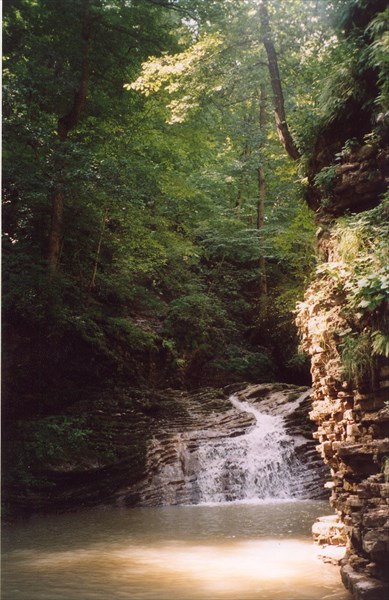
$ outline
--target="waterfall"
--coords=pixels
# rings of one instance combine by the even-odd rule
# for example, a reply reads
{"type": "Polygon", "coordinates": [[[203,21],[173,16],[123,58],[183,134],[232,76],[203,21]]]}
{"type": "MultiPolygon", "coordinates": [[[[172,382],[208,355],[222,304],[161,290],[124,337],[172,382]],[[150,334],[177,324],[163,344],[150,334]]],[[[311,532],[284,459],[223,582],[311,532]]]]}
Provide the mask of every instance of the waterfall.
{"type": "Polygon", "coordinates": [[[301,491],[300,479],[301,465],[295,454],[293,439],[286,432],[281,416],[265,414],[247,402],[239,401],[236,396],[231,396],[230,401],[237,410],[252,414],[256,422],[242,435],[207,440],[197,451],[198,465],[197,484],[199,491],[200,502],[253,501],[260,499],[285,499],[299,496],[301,491]]]}
{"type": "Polygon", "coordinates": [[[176,420],[162,421],[148,445],[146,461],[146,475],[135,488],[122,490],[123,504],[130,505],[134,503],[144,506],[237,502],[254,502],[264,500],[322,498],[324,481],[329,477],[315,448],[315,441],[303,433],[304,420],[308,414],[310,389],[303,390],[286,385],[252,384],[227,398],[206,391],[193,395],[180,394],[181,411],[176,420]]]}

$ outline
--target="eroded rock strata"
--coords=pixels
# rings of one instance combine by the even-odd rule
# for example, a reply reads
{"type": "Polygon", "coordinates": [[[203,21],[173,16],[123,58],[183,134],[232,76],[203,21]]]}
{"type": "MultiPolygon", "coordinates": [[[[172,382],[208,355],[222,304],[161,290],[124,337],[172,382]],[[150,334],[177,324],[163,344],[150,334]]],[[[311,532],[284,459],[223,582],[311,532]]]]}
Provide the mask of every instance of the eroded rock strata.
{"type": "Polygon", "coordinates": [[[332,480],[327,484],[332,490],[330,501],[343,525],[347,541],[347,553],[342,566],[343,582],[357,600],[385,600],[389,595],[388,581],[389,575],[389,367],[384,350],[374,352],[374,329],[384,329],[387,317],[385,274],[378,262],[374,272],[374,251],[381,248],[379,239],[370,239],[371,253],[368,257],[372,266],[371,275],[350,281],[351,274],[359,273],[353,266],[347,265],[340,248],[342,241],[336,233],[337,218],[349,210],[368,215],[364,210],[382,204],[381,225],[388,217],[383,194],[388,182],[388,152],[382,147],[373,148],[369,145],[359,145],[333,169],[333,184],[329,192],[311,182],[311,205],[317,206],[318,238],[318,249],[323,261],[316,279],[310,286],[299,308],[298,321],[305,349],[311,356],[311,368],[313,387],[311,417],[318,427],[314,436],[319,442],[318,451],[331,469],[332,480]],[[371,281],[378,281],[380,294],[375,301],[374,293],[369,286],[371,281]],[[352,348],[346,357],[346,348],[352,348]],[[345,368],[345,355],[349,365],[345,368]],[[361,293],[366,289],[366,299],[361,293]]]}
{"type": "Polygon", "coordinates": [[[357,598],[385,599],[387,590],[389,547],[389,482],[384,468],[389,454],[389,407],[385,404],[389,388],[389,367],[381,368],[375,388],[363,387],[353,388],[348,381],[342,380],[338,347],[335,340],[325,329],[320,331],[326,342],[319,346],[317,322],[321,309],[315,302],[315,294],[308,291],[305,305],[300,318],[304,323],[304,345],[312,354],[313,399],[311,417],[317,424],[317,431],[313,434],[319,441],[318,451],[331,469],[332,479],[328,487],[332,487],[331,502],[345,527],[348,556],[342,568],[343,580],[357,598]]]}
{"type": "MultiPolygon", "coordinates": [[[[197,479],[204,468],[199,466],[199,450],[210,441],[223,444],[223,440],[243,436],[256,420],[253,415],[236,409],[231,403],[228,397],[220,397],[211,392],[195,395],[181,394],[181,401],[186,408],[186,419],[170,420],[167,428],[161,427],[156,428],[148,445],[145,476],[136,486],[121,490],[117,500],[128,505],[135,493],[139,505],[192,504],[198,503],[200,499],[197,479]]],[[[248,403],[263,413],[282,416],[287,434],[293,437],[294,449],[299,465],[298,489],[294,490],[297,498],[326,498],[323,483],[328,472],[325,466],[317,455],[307,416],[310,405],[310,390],[284,384],[261,384],[248,386],[233,392],[237,399],[248,403]]],[[[225,483],[225,498],[232,501],[237,498],[228,495],[228,481],[225,483]]],[[[226,393],[232,392],[231,388],[227,388],[226,393]]]]}
{"type": "Polygon", "coordinates": [[[96,400],[92,406],[89,402],[74,404],[67,417],[78,418],[91,433],[87,443],[80,442],[75,453],[67,459],[43,460],[30,466],[31,484],[18,481],[6,488],[7,502],[19,510],[50,510],[80,508],[80,498],[83,505],[118,504],[123,506],[197,503],[198,499],[196,480],[199,475],[197,461],[198,449],[209,440],[226,439],[243,436],[255,421],[254,416],[233,407],[229,398],[232,393],[268,414],[279,415],[283,418],[288,435],[293,436],[296,455],[301,466],[302,496],[306,498],[322,498],[325,494],[323,486],[330,473],[315,449],[316,443],[312,436],[313,426],[308,417],[310,406],[310,390],[287,384],[246,385],[242,384],[223,389],[207,389],[193,394],[182,390],[146,391],[142,392],[126,389],[111,390],[107,395],[96,400]]]}

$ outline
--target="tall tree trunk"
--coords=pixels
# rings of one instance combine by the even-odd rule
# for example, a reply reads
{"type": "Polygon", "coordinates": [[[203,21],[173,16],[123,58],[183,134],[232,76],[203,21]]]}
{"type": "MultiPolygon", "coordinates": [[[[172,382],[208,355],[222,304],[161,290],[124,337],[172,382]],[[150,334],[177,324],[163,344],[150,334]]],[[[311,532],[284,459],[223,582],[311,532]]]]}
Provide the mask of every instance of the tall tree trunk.
{"type": "Polygon", "coordinates": [[[258,193],[257,216],[257,229],[262,229],[264,222],[264,213],[266,193],[266,189],[264,169],[261,163],[258,167],[258,193]]]}
{"type": "Polygon", "coordinates": [[[235,211],[236,219],[240,221],[241,217],[241,210],[243,202],[243,183],[242,178],[239,183],[238,191],[235,204],[235,211]]]}
{"type": "MultiPolygon", "coordinates": [[[[89,50],[91,34],[90,21],[90,0],[83,0],[81,36],[83,43],[83,47],[80,80],[79,87],[74,96],[73,102],[69,112],[58,119],[57,131],[59,139],[62,143],[66,141],[69,133],[78,123],[86,100],[90,73],[89,50]]],[[[62,159],[58,162],[57,173],[57,185],[52,197],[51,220],[51,224],[49,234],[47,259],[48,264],[49,275],[51,279],[58,271],[59,265],[61,242],[63,234],[63,218],[65,202],[65,167],[62,159]]]]}
{"type": "MultiPolygon", "coordinates": [[[[266,190],[265,175],[262,161],[258,167],[258,191],[257,214],[257,228],[259,231],[263,228],[265,220],[265,210],[266,190]]],[[[266,259],[262,253],[259,259],[260,276],[259,277],[259,295],[261,312],[265,312],[267,305],[267,297],[268,291],[267,287],[266,266],[266,259]]],[[[262,83],[261,87],[260,98],[260,113],[259,117],[261,137],[264,138],[265,134],[266,118],[266,94],[265,87],[262,83]]]]}
{"type": "Polygon", "coordinates": [[[62,173],[59,172],[57,188],[54,192],[52,197],[51,222],[48,245],[48,263],[49,273],[52,278],[57,271],[61,253],[62,235],[63,223],[64,201],[64,194],[62,173]]]}
{"type": "Polygon", "coordinates": [[[243,172],[240,177],[237,196],[235,204],[236,213],[236,217],[239,221],[241,218],[241,211],[243,204],[243,194],[244,190],[247,180],[246,166],[245,164],[247,160],[251,153],[251,150],[248,142],[246,142],[240,157],[243,163],[243,172]]]}
{"type": "Polygon", "coordinates": [[[89,283],[88,290],[88,302],[90,301],[91,293],[96,283],[96,279],[100,257],[101,249],[108,216],[108,206],[106,206],[104,210],[97,246],[96,251],[93,269],[91,279],[89,283]]]}
{"type": "Polygon", "coordinates": [[[259,11],[262,39],[266,51],[268,62],[268,66],[273,94],[274,100],[275,117],[278,135],[281,142],[284,148],[291,158],[295,160],[299,159],[301,155],[290,133],[287,122],[284,105],[284,99],[279,70],[277,56],[274,45],[269,19],[267,7],[267,0],[260,0],[259,11]]]}
{"type": "MultiPolygon", "coordinates": [[[[263,230],[264,220],[264,215],[266,191],[264,171],[263,167],[259,165],[258,172],[258,203],[257,226],[259,231],[263,230]]],[[[260,272],[259,279],[259,289],[260,303],[263,309],[267,304],[268,287],[267,286],[266,261],[265,257],[262,252],[259,258],[259,268],[260,272]]]]}

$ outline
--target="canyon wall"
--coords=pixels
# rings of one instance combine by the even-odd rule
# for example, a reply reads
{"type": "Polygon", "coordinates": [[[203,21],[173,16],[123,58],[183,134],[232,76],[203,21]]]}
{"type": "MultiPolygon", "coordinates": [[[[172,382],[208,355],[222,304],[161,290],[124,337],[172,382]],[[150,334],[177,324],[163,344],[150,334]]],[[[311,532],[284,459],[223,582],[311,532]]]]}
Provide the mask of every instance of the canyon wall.
{"type": "Polygon", "coordinates": [[[234,386],[226,388],[224,395],[210,390],[194,394],[180,393],[180,402],[187,408],[185,417],[169,418],[168,427],[156,427],[148,445],[145,476],[137,485],[120,491],[116,501],[123,504],[131,503],[135,495],[138,505],[149,506],[172,504],[190,504],[271,498],[319,499],[329,497],[324,488],[325,479],[330,475],[317,453],[308,417],[311,390],[287,384],[259,384],[242,387],[234,386]]]}
{"type": "MultiPolygon", "coordinates": [[[[328,498],[323,484],[329,477],[329,471],[315,449],[316,443],[312,436],[314,427],[308,416],[311,405],[309,388],[285,384],[263,384],[257,385],[237,384],[223,389],[205,389],[192,393],[180,390],[144,391],[118,388],[107,393],[107,398],[97,398],[92,406],[89,400],[75,404],[68,410],[67,419],[78,435],[71,453],[41,456],[39,462],[30,460],[24,479],[18,476],[7,487],[5,501],[19,511],[63,510],[103,504],[126,506],[147,506],[179,504],[196,504],[205,500],[201,490],[201,481],[214,466],[220,463],[220,470],[211,481],[212,494],[219,484],[223,500],[234,500],[244,494],[246,459],[245,450],[240,456],[239,445],[245,446],[246,435],[256,422],[255,415],[235,407],[230,400],[231,395],[268,415],[280,419],[283,430],[281,446],[287,445],[292,451],[285,464],[276,464],[276,470],[281,473],[281,487],[295,498],[328,498]],[[234,467],[234,454],[238,453],[238,464],[234,467]],[[85,430],[77,429],[81,422],[85,430]],[[289,490],[286,486],[286,478],[290,483],[289,490]],[[208,457],[203,452],[208,448],[208,457]]],[[[251,452],[266,464],[253,468],[254,478],[267,468],[267,459],[260,454],[255,441],[251,452]]],[[[267,451],[273,458],[275,441],[270,433],[267,451]]],[[[255,490],[255,495],[260,495],[263,491],[260,481],[255,490]]]]}
{"type": "Polygon", "coordinates": [[[357,144],[347,151],[339,152],[339,147],[328,145],[325,154],[323,141],[315,164],[311,164],[309,203],[316,210],[318,252],[322,260],[315,279],[306,292],[304,301],[299,305],[298,322],[302,336],[302,345],[311,356],[311,369],[313,388],[311,417],[317,425],[316,437],[320,454],[331,469],[332,481],[327,484],[332,490],[331,502],[344,526],[347,539],[347,553],[341,568],[343,581],[357,600],[385,600],[388,596],[389,556],[389,366],[387,357],[388,305],[387,241],[385,234],[389,218],[388,202],[385,198],[389,169],[389,153],[382,141],[376,144],[357,144]],[[379,337],[381,346],[375,341],[379,337]]]}

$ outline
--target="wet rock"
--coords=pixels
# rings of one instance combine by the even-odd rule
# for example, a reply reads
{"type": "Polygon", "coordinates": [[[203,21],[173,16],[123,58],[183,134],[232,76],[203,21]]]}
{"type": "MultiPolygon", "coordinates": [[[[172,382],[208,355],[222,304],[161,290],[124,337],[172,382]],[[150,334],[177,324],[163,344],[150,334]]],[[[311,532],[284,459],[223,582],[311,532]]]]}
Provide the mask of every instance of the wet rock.
{"type": "Polygon", "coordinates": [[[344,524],[337,515],[329,515],[327,516],[319,517],[312,527],[313,540],[320,545],[326,545],[345,546],[346,542],[345,528],[344,524]]]}
{"type": "MultiPolygon", "coordinates": [[[[34,485],[29,488],[13,487],[7,490],[9,503],[21,510],[55,510],[110,503],[127,506],[195,503],[199,501],[198,478],[198,449],[210,442],[221,443],[238,440],[256,423],[254,415],[234,409],[228,397],[232,390],[206,389],[193,393],[170,389],[159,391],[118,389],[99,397],[92,406],[90,401],[73,405],[71,415],[81,419],[90,433],[87,444],[74,453],[73,459],[49,464],[44,462],[32,473],[34,485]]],[[[311,435],[313,425],[308,418],[310,390],[285,384],[253,385],[242,384],[233,388],[238,399],[248,402],[266,414],[278,416],[284,422],[287,434],[293,438],[295,459],[299,466],[299,480],[303,481],[303,497],[310,498],[328,497],[323,483],[329,478],[328,468],[324,465],[315,449],[315,443],[311,435]]]]}
{"type": "Polygon", "coordinates": [[[318,551],[318,557],[325,563],[331,564],[337,566],[339,565],[344,557],[346,550],[346,546],[332,545],[322,545],[318,551]]]}
{"type": "Polygon", "coordinates": [[[356,571],[350,565],[346,565],[341,568],[342,580],[346,588],[352,593],[355,600],[387,600],[389,591],[388,585],[371,577],[367,577],[363,574],[356,571]]]}
{"type": "MultiPolygon", "coordinates": [[[[179,419],[170,422],[171,433],[162,437],[158,427],[153,431],[153,440],[149,443],[146,464],[146,477],[136,486],[141,505],[197,503],[201,498],[199,483],[199,459],[200,449],[206,444],[214,441],[219,448],[230,439],[238,438],[248,432],[255,422],[254,416],[231,405],[230,400],[224,395],[213,405],[218,409],[210,411],[205,398],[200,393],[197,397],[187,394],[184,399],[189,416],[184,423],[179,419]]],[[[276,416],[284,420],[286,433],[294,439],[295,459],[300,464],[298,477],[299,487],[295,493],[301,498],[327,498],[327,492],[324,488],[324,482],[328,477],[328,470],[316,452],[308,417],[310,389],[284,384],[261,384],[246,386],[240,389],[234,386],[234,395],[239,402],[246,402],[266,415],[276,416]]],[[[237,476],[227,472],[222,475],[225,479],[226,501],[235,499],[231,478],[237,476]]],[[[127,493],[125,489],[118,501],[124,502],[127,493]]]]}

